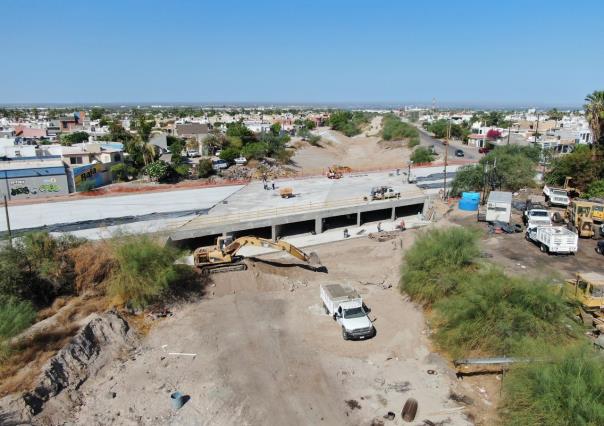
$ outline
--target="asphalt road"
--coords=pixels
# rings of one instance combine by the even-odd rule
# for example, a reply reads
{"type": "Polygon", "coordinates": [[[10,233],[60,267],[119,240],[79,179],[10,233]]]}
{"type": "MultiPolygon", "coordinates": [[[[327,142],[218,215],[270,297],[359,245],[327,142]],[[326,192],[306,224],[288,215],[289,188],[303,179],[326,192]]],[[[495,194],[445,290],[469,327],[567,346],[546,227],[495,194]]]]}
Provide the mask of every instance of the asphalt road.
{"type": "MultiPolygon", "coordinates": [[[[442,141],[431,136],[430,134],[420,127],[418,127],[420,134],[420,145],[428,147],[433,146],[435,147],[435,152],[440,155],[440,154],[444,154],[445,145],[442,141]]],[[[461,149],[464,153],[464,157],[460,157],[460,159],[479,160],[481,155],[477,151],[477,149],[466,146],[457,146],[457,143],[451,143],[448,148],[448,159],[456,159],[455,152],[457,149],[461,149]]]]}

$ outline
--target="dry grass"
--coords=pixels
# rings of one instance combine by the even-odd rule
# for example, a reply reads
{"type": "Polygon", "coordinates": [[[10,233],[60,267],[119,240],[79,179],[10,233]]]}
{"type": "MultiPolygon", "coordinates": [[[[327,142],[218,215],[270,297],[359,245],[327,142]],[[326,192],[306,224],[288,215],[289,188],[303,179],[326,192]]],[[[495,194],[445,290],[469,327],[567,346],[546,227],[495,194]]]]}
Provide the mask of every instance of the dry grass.
{"type": "Polygon", "coordinates": [[[111,247],[108,242],[101,241],[99,242],[89,242],[80,246],[70,250],[69,255],[72,259],[74,264],[75,286],[78,295],[90,290],[95,291],[104,290],[104,284],[116,264],[111,247]]]}
{"type": "MultiPolygon", "coordinates": [[[[111,307],[110,302],[106,297],[78,297],[63,301],[64,305],[53,314],[48,317],[49,324],[44,330],[28,335],[26,331],[23,338],[12,346],[12,353],[0,366],[0,397],[11,393],[29,390],[34,386],[41,371],[46,362],[68,343],[83,325],[82,321],[92,313],[105,311],[111,307]]],[[[57,306],[52,306],[47,313],[57,306]]]]}

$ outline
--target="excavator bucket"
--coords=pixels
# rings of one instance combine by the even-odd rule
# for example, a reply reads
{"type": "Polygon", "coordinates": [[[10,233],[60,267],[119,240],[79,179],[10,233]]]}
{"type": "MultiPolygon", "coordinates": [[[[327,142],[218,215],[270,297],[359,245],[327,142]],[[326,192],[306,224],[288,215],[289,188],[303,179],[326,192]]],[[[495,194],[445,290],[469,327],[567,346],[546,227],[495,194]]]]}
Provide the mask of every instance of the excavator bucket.
{"type": "Polygon", "coordinates": [[[318,254],[315,252],[310,252],[308,257],[309,257],[308,263],[312,266],[321,266],[321,263],[318,254]]]}

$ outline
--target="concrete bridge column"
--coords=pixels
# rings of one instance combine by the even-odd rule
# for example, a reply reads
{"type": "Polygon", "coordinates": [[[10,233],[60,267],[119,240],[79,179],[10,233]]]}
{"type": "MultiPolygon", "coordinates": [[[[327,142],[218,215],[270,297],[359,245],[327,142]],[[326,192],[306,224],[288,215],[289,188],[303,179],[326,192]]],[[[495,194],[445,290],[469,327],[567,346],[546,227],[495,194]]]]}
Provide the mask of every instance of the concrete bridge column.
{"type": "Polygon", "coordinates": [[[361,212],[357,212],[357,224],[356,222],[357,227],[360,227],[361,225],[361,212]]]}
{"type": "Polygon", "coordinates": [[[391,219],[393,222],[396,218],[396,207],[392,207],[391,218],[391,219]]]}
{"type": "Polygon", "coordinates": [[[315,234],[319,234],[323,232],[323,218],[319,216],[315,220],[315,234]]]}
{"type": "Polygon", "coordinates": [[[272,225],[271,228],[271,239],[276,242],[279,236],[281,226],[279,225],[272,225]]]}

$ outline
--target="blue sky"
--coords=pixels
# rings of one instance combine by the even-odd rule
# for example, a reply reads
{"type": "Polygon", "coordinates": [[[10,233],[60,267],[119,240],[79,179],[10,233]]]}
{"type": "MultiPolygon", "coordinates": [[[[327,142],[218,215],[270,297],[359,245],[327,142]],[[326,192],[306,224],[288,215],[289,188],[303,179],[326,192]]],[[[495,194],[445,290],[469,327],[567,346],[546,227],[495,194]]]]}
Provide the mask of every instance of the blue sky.
{"type": "Polygon", "coordinates": [[[3,59],[0,68],[0,103],[241,102],[325,103],[332,102],[431,103],[434,97],[439,104],[526,105],[581,105],[587,92],[604,89],[604,2],[599,0],[571,1],[378,1],[205,1],[101,0],[96,1],[2,0],[3,59]]]}

